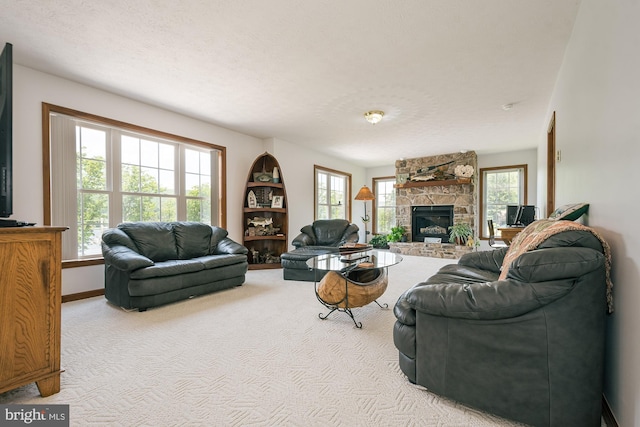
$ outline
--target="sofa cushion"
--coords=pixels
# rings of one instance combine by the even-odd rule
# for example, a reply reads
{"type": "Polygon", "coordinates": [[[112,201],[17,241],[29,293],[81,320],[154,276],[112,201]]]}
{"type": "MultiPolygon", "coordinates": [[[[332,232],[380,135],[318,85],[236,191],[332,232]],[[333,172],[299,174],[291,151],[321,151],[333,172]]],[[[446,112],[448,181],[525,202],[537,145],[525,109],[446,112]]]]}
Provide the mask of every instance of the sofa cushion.
{"type": "Polygon", "coordinates": [[[196,259],[191,260],[169,260],[157,263],[151,266],[131,272],[130,277],[132,279],[145,279],[155,277],[172,276],[204,270],[205,268],[203,264],[196,259]]]}
{"type": "Polygon", "coordinates": [[[548,219],[553,220],[569,220],[573,221],[577,219],[588,211],[589,207],[589,203],[577,203],[573,204],[567,204],[559,207],[550,215],[548,219]]]}
{"type": "Polygon", "coordinates": [[[133,241],[138,248],[138,252],[155,262],[160,262],[178,258],[174,233],[172,223],[162,222],[137,222],[133,223],[122,223],[117,226],[125,232],[133,241]]]}
{"type": "Polygon", "coordinates": [[[192,222],[176,222],[173,224],[176,243],[178,258],[182,260],[208,255],[210,246],[212,230],[211,226],[202,223],[192,222]]]}
{"type": "Polygon", "coordinates": [[[212,269],[235,264],[239,263],[246,262],[247,258],[246,255],[240,254],[220,254],[218,255],[210,255],[196,258],[193,260],[202,263],[205,269],[212,269]]]}

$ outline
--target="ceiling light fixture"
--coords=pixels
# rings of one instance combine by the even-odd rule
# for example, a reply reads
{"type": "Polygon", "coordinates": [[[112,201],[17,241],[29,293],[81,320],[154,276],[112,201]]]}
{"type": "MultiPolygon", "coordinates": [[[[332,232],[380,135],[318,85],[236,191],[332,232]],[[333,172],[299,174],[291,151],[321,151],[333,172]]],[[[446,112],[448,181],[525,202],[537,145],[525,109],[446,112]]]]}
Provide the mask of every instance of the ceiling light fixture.
{"type": "Polygon", "coordinates": [[[364,115],[365,119],[370,123],[374,125],[380,122],[384,116],[384,112],[379,110],[371,110],[373,111],[366,112],[364,115]]]}

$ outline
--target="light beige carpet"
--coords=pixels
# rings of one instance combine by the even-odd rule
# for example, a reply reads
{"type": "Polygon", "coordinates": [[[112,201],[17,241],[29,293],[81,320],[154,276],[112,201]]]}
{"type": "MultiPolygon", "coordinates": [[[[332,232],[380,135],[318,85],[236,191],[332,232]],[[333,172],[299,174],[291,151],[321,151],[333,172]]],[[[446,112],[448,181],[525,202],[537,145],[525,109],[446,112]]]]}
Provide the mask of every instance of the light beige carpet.
{"type": "Polygon", "coordinates": [[[437,396],[410,384],[398,368],[398,352],[392,342],[393,306],[402,291],[431,275],[441,266],[454,261],[420,257],[404,256],[402,263],[389,269],[389,287],[379,301],[389,303],[389,309],[383,311],[375,304],[353,310],[357,319],[363,323],[363,329],[355,329],[351,319],[342,313],[334,313],[326,320],[319,320],[318,313],[326,311],[315,298],[313,283],[282,280],[282,270],[249,271],[244,286],[143,312],[126,312],[109,304],[101,297],[62,304],[62,362],[61,393],[41,399],[34,384],[0,395],[0,403],[70,404],[70,417],[72,426],[367,426],[511,426],[515,424],[437,396]]]}

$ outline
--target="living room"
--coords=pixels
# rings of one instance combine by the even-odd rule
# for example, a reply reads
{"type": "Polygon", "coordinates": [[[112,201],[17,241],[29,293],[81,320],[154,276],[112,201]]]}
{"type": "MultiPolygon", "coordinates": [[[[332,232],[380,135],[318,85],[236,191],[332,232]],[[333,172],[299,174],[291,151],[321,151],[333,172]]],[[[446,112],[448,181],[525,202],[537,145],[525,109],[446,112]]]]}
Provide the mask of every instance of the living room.
{"type": "MultiPolygon", "coordinates": [[[[540,135],[537,147],[532,149],[478,154],[478,168],[507,164],[529,164],[529,201],[544,212],[546,201],[546,127],[556,112],[557,149],[562,153],[556,167],[555,205],[576,202],[589,202],[590,208],[585,223],[599,231],[612,246],[615,313],[608,318],[605,378],[605,397],[619,426],[640,425],[640,377],[638,335],[635,326],[640,320],[635,305],[640,299],[636,284],[640,278],[639,259],[640,247],[633,216],[640,208],[640,202],[625,188],[632,187],[639,173],[635,162],[638,157],[638,128],[640,59],[634,53],[640,39],[636,24],[640,19],[640,8],[633,1],[605,4],[590,0],[581,2],[545,116],[539,118],[540,135]]],[[[43,224],[44,198],[42,168],[42,102],[49,103],[226,147],[227,227],[231,236],[239,242],[243,232],[241,209],[247,172],[257,156],[267,151],[278,158],[287,187],[291,235],[314,219],[313,166],[319,165],[350,173],[353,192],[376,177],[395,175],[394,160],[383,166],[363,167],[345,160],[335,153],[330,154],[275,137],[263,139],[227,129],[165,108],[134,100],[122,94],[113,93],[14,63],[14,218],[43,224]]],[[[104,278],[103,267],[99,265],[62,269],[63,296],[101,289],[104,278]]],[[[362,205],[354,202],[352,217],[363,231],[364,225],[360,220],[362,205]]],[[[12,40],[11,35],[1,33],[3,42],[12,40]]],[[[468,150],[475,150],[469,142],[468,150]]]]}

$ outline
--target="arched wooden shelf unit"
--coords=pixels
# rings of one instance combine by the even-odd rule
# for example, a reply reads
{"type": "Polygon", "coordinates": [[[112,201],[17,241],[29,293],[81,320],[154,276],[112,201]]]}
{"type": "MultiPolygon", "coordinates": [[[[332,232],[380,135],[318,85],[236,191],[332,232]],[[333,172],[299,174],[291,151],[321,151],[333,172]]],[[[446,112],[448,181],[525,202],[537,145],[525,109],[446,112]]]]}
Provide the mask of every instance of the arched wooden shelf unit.
{"type": "Polygon", "coordinates": [[[249,249],[249,270],[258,269],[281,268],[280,255],[288,250],[288,202],[281,168],[275,157],[266,152],[255,160],[248,174],[243,207],[243,245],[249,249]]]}

